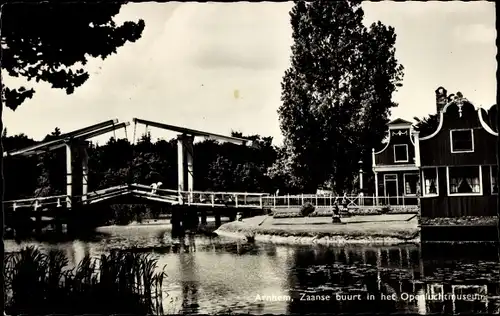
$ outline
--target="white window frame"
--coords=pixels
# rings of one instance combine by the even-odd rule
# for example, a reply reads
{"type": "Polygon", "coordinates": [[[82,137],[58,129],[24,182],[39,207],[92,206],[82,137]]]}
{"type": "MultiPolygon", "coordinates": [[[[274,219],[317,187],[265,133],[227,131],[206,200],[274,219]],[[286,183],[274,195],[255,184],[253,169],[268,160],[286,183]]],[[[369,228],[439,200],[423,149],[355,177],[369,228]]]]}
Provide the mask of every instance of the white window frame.
{"type": "Polygon", "coordinates": [[[394,158],[394,162],[398,163],[401,162],[407,162],[409,161],[409,157],[408,146],[407,144],[394,144],[393,146],[394,158]],[[406,160],[397,160],[396,153],[396,146],[404,146],[406,149],[406,160]]]}
{"type": "MultiPolygon", "coordinates": [[[[493,195],[498,195],[498,192],[496,193],[493,192],[493,180],[494,176],[493,172],[493,168],[496,167],[498,168],[499,167],[495,165],[491,165],[490,168],[490,193],[493,195]]],[[[497,176],[498,174],[498,170],[497,171],[497,176]]],[[[497,182],[497,186],[498,188],[498,184],[497,182]]]]}
{"type": "Polygon", "coordinates": [[[387,180],[386,177],[389,176],[395,176],[395,179],[390,179],[387,181],[395,181],[396,183],[396,196],[395,196],[397,200],[397,204],[399,204],[399,190],[398,175],[396,174],[384,174],[384,198],[387,198],[387,189],[386,184],[387,180]]]}
{"type": "Polygon", "coordinates": [[[451,129],[450,132],[450,147],[451,153],[470,153],[474,152],[474,130],[472,129],[451,129]],[[471,135],[472,149],[470,150],[454,150],[453,145],[453,136],[452,136],[454,131],[470,131],[471,135]]]}
{"type": "Polygon", "coordinates": [[[422,192],[421,196],[424,197],[438,197],[440,193],[439,186],[439,172],[438,167],[423,167],[421,171],[421,178],[420,176],[421,182],[420,180],[421,188],[421,192],[422,192]],[[427,169],[434,169],[436,172],[436,193],[434,194],[428,194],[426,193],[425,182],[426,178],[425,177],[425,170],[429,170],[427,169]]]}
{"type": "Polygon", "coordinates": [[[404,192],[404,196],[409,196],[413,197],[417,196],[417,192],[413,193],[415,194],[407,194],[406,191],[406,176],[408,175],[417,176],[417,180],[416,189],[418,192],[419,186],[419,174],[417,173],[404,173],[403,176],[404,192]]]}
{"type": "Polygon", "coordinates": [[[479,178],[480,192],[478,193],[451,193],[450,190],[450,185],[449,166],[446,167],[447,188],[447,192],[448,196],[482,196],[483,194],[483,189],[482,170],[482,166],[481,165],[477,166],[458,166],[454,168],[467,167],[477,167],[479,170],[479,178]]]}

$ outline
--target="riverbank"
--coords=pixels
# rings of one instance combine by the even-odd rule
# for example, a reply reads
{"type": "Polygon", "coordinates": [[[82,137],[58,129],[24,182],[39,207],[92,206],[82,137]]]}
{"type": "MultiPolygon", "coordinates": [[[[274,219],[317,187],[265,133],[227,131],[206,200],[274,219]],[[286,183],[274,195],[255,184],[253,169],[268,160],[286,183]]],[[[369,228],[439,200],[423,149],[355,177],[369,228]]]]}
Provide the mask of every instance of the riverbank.
{"type": "Polygon", "coordinates": [[[376,215],[354,216],[342,219],[343,224],[333,224],[331,218],[322,217],[276,218],[267,215],[254,217],[224,224],[214,232],[221,236],[243,239],[253,239],[257,241],[285,244],[353,244],[376,245],[393,245],[413,243],[420,243],[420,237],[417,216],[412,214],[392,214],[388,215],[376,215]]]}

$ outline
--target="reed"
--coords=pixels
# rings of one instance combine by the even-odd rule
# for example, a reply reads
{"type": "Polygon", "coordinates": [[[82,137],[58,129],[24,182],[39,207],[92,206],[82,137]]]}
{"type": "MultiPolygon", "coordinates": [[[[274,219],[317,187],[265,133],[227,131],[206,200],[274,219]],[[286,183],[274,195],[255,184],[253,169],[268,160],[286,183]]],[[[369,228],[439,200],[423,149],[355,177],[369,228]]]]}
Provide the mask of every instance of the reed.
{"type": "Polygon", "coordinates": [[[163,308],[162,285],[166,275],[163,271],[156,272],[157,260],[149,254],[139,253],[128,251],[114,251],[99,258],[91,258],[87,256],[74,268],[69,268],[69,261],[63,252],[55,250],[45,253],[34,247],[27,247],[18,252],[6,254],[4,271],[6,280],[5,300],[8,315],[28,314],[33,315],[56,314],[134,314],[138,315],[155,314],[163,314],[163,308]]]}

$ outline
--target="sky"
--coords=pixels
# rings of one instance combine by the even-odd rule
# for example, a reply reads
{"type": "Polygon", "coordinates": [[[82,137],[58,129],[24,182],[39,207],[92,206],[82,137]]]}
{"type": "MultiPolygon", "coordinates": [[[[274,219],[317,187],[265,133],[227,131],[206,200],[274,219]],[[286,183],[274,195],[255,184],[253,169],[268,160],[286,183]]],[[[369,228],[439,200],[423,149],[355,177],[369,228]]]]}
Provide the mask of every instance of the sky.
{"type": "MultiPolygon", "coordinates": [[[[134,43],[129,43],[118,49],[118,53],[104,60],[94,59],[87,64],[90,78],[84,85],[69,95],[44,83],[26,85],[35,88],[36,96],[24,103],[14,112],[9,109],[4,110],[3,120],[9,135],[24,133],[38,141],[58,126],[63,133],[114,118],[130,122],[134,117],[221,134],[229,135],[232,130],[265,136],[273,136],[276,146],[282,142],[277,110],[281,102],[281,81],[285,70],[289,67],[292,41],[289,14],[292,4],[288,2],[232,3],[151,3],[126,3],[115,18],[115,22],[143,19],[146,25],[142,38],[134,43]]],[[[378,21],[394,27],[397,35],[396,58],[405,66],[403,85],[392,97],[400,106],[392,110],[392,118],[400,117],[408,120],[435,112],[435,89],[443,85],[451,94],[460,91],[474,104],[488,108],[496,102],[496,56],[495,3],[482,1],[472,2],[387,2],[363,2],[366,26],[378,21]]],[[[154,139],[175,137],[175,133],[137,125],[137,136],[149,130],[154,139]]],[[[102,143],[111,136],[133,138],[133,123],[126,130],[108,134],[93,140],[102,143]]],[[[5,84],[17,87],[21,81],[4,75],[5,84]]]]}

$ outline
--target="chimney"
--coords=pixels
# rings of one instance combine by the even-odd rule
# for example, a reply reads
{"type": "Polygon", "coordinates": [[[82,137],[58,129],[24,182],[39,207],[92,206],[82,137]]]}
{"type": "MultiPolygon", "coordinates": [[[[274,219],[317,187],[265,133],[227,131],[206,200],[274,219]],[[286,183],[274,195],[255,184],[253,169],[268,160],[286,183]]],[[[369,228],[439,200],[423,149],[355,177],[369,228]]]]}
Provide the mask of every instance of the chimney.
{"type": "Polygon", "coordinates": [[[438,115],[442,110],[447,103],[447,91],[445,88],[441,87],[440,87],[435,90],[436,97],[436,105],[438,115]]]}

